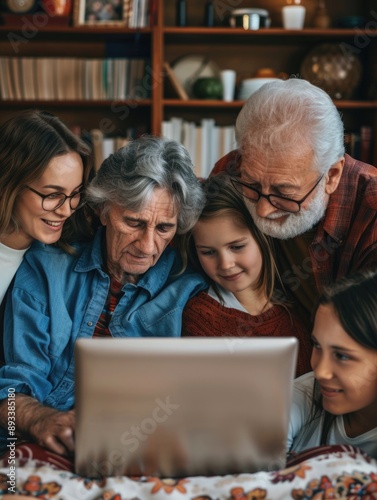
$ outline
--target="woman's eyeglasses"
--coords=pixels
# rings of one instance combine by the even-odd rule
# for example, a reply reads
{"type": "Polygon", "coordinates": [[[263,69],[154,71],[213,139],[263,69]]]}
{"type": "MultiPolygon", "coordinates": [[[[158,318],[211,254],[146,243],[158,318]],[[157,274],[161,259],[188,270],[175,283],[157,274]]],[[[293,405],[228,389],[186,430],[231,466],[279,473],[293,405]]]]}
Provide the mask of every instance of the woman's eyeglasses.
{"type": "Polygon", "coordinates": [[[68,198],[69,201],[70,209],[74,211],[82,207],[86,202],[84,198],[83,199],[84,192],[80,191],[76,192],[69,196],[63,193],[59,192],[55,192],[47,195],[43,194],[28,186],[24,186],[29,190],[41,197],[42,201],[42,206],[43,210],[48,211],[53,211],[61,207],[65,203],[68,198]]]}

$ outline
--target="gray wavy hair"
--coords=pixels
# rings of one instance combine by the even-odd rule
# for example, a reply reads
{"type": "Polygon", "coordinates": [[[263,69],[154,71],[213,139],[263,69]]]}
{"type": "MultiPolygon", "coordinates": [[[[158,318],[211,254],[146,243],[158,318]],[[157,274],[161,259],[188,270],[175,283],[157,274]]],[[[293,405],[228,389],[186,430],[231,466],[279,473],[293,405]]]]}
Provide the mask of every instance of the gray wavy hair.
{"type": "Polygon", "coordinates": [[[151,198],[154,190],[158,188],[166,189],[171,195],[177,206],[178,214],[177,234],[183,234],[191,229],[196,222],[205,204],[205,196],[200,184],[193,171],[192,161],[186,149],[176,141],[149,136],[144,136],[132,141],[107,158],[102,164],[96,176],[90,184],[87,190],[87,201],[98,214],[106,215],[114,202],[128,210],[135,212],[142,211],[151,198]]]}
{"type": "Polygon", "coordinates": [[[265,84],[257,91],[249,97],[239,114],[236,123],[236,137],[239,150],[242,156],[250,156],[257,152],[267,155],[283,155],[288,151],[296,151],[301,147],[309,146],[314,154],[313,167],[321,173],[326,173],[330,167],[342,158],[344,154],[344,126],[338,110],[326,92],[304,80],[296,78],[291,78],[285,81],[281,80],[265,84]]]}

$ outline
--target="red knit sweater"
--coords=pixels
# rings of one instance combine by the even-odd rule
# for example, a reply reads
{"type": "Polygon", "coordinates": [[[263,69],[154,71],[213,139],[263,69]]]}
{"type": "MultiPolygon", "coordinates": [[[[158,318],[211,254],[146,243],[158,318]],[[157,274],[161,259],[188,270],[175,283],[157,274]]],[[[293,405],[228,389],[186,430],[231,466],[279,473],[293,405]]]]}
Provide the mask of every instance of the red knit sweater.
{"type": "Polygon", "coordinates": [[[311,347],[309,333],[301,322],[292,312],[281,306],[275,305],[259,315],[254,316],[242,311],[224,306],[204,292],[200,292],[187,303],[183,313],[182,336],[194,336],[217,337],[221,336],[234,337],[258,337],[262,336],[281,337],[293,336],[299,339],[299,350],[296,377],[311,371],[310,363],[311,347]]]}

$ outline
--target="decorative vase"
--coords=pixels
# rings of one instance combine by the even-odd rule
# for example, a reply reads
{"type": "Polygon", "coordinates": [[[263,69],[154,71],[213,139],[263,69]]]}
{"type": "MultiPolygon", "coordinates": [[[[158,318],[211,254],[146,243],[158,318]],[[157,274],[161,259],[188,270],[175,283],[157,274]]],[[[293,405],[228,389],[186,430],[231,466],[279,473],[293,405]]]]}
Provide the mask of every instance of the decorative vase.
{"type": "Polygon", "coordinates": [[[324,90],[334,99],[350,99],[353,95],[360,81],[362,72],[362,66],[360,60],[355,54],[345,51],[342,44],[334,44],[326,43],[317,46],[307,54],[302,63],[301,68],[301,76],[305,79],[324,90]]]}
{"type": "Polygon", "coordinates": [[[327,9],[325,4],[325,0],[319,0],[316,12],[313,21],[313,26],[317,28],[320,28],[325,29],[330,27],[331,25],[331,19],[329,15],[328,14],[327,9]]]}
{"type": "Polygon", "coordinates": [[[72,4],[72,0],[41,0],[41,4],[44,10],[48,15],[52,17],[57,16],[69,16],[71,12],[72,4]]]}

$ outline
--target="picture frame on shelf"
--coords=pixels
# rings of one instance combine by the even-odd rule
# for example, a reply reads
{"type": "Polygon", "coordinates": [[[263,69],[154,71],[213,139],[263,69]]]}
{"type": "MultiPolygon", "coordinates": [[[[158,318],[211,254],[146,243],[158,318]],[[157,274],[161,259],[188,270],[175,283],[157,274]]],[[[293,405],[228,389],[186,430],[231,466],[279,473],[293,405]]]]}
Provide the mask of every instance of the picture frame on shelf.
{"type": "Polygon", "coordinates": [[[74,0],[73,24],[76,26],[81,26],[85,25],[90,26],[118,26],[128,25],[130,4],[131,4],[130,0],[74,0]]]}

